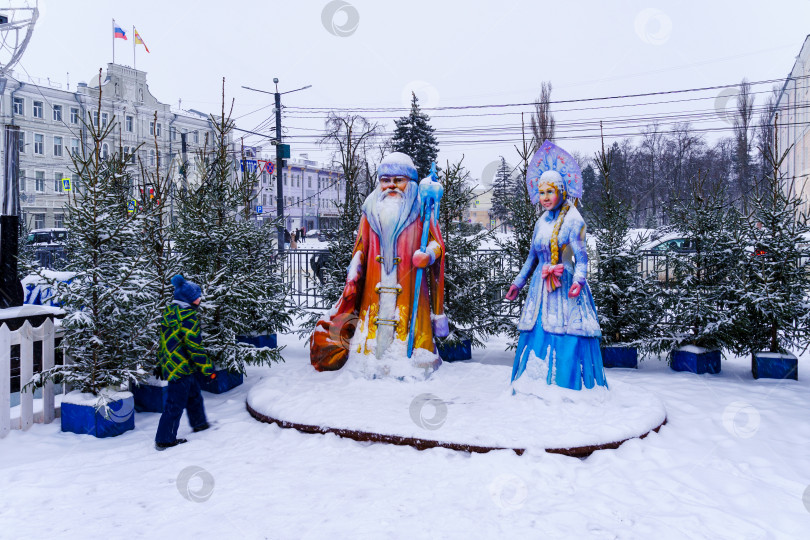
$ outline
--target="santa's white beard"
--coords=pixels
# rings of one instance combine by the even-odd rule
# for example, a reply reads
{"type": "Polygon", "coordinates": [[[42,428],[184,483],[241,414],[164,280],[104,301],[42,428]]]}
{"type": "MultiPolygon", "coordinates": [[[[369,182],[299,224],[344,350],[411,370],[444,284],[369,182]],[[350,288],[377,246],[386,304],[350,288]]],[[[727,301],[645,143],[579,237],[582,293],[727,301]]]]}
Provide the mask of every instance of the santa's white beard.
{"type": "MultiPolygon", "coordinates": [[[[404,203],[404,196],[392,196],[386,193],[381,199],[376,207],[377,217],[380,223],[382,229],[381,242],[385,241],[393,237],[393,229],[399,221],[401,212],[403,211],[404,203]]],[[[382,246],[384,252],[386,246],[382,246]]]]}
{"type": "MultiPolygon", "coordinates": [[[[395,229],[400,219],[400,214],[404,208],[404,197],[391,195],[385,193],[376,207],[377,215],[382,231],[380,238],[382,253],[387,253],[386,248],[389,242],[396,242],[395,229]]],[[[389,273],[384,266],[382,270],[380,284],[388,289],[383,289],[380,293],[380,301],[377,317],[381,319],[395,321],[398,317],[396,308],[397,294],[391,291],[398,285],[397,266],[393,265],[389,273]]],[[[375,354],[379,359],[394,340],[394,329],[393,325],[383,323],[377,326],[377,341],[375,354]]]]}

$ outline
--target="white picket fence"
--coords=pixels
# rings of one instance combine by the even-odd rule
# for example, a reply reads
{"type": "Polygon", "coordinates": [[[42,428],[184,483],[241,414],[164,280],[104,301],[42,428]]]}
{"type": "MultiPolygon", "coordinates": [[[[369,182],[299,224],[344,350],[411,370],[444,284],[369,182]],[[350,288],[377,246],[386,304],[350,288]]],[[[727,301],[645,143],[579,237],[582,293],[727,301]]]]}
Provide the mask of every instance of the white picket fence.
{"type": "Polygon", "coordinates": [[[35,328],[26,320],[18,330],[11,331],[4,322],[0,327],[0,438],[5,437],[11,429],[27,430],[34,422],[51,423],[55,417],[54,383],[50,380],[44,384],[42,390],[42,413],[34,416],[34,391],[20,390],[20,417],[11,421],[11,346],[20,344],[20,384],[22,388],[34,376],[34,341],[42,341],[42,370],[53,368],[55,359],[54,353],[56,333],[53,319],[48,317],[43,324],[35,328]]]}

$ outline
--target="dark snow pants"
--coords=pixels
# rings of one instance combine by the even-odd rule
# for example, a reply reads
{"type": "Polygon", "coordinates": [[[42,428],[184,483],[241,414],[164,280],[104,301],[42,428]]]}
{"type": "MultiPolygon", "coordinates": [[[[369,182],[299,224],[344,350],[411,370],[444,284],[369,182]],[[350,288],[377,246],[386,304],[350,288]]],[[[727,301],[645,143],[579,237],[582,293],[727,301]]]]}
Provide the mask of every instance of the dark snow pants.
{"type": "Polygon", "coordinates": [[[183,411],[187,409],[189,422],[192,428],[200,427],[207,423],[202,395],[199,384],[195,375],[188,375],[177,380],[168,382],[168,396],[159,423],[156,435],[155,442],[160,443],[169,443],[175,441],[183,411]]]}

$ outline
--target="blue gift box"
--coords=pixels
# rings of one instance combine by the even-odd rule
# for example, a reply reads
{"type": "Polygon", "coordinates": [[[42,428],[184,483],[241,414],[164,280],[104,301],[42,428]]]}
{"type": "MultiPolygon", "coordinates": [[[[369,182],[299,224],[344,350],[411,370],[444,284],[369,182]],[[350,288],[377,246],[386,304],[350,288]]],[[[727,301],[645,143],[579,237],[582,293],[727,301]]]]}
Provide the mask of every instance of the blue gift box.
{"type": "Polygon", "coordinates": [[[606,368],[638,368],[638,353],[636,347],[608,346],[601,349],[603,365],[606,368]]]}
{"type": "Polygon", "coordinates": [[[762,352],[756,352],[752,354],[752,372],[755,379],[763,378],[790,379],[798,380],[798,362],[797,357],[789,353],[785,354],[762,352]]]}
{"type": "Polygon", "coordinates": [[[234,372],[227,369],[218,369],[214,372],[216,376],[214,379],[204,376],[198,372],[197,375],[201,389],[211,393],[220,394],[226,392],[243,383],[243,375],[238,372],[234,372]]]}
{"type": "Polygon", "coordinates": [[[672,352],[671,369],[678,371],[685,371],[700,374],[708,373],[713,374],[721,373],[721,354],[719,350],[707,350],[694,347],[685,349],[678,349],[672,352]]]}
{"type": "Polygon", "coordinates": [[[168,387],[166,384],[160,385],[156,384],[142,383],[140,384],[134,383],[129,385],[134,397],[134,402],[136,411],[141,412],[163,412],[168,393],[168,387]]]}
{"type": "Polygon", "coordinates": [[[95,403],[80,404],[63,401],[61,405],[61,431],[92,435],[98,438],[113,437],[134,429],[134,398],[129,392],[120,394],[122,398],[109,402],[106,417],[104,407],[97,410],[95,403]]]}
{"type": "Polygon", "coordinates": [[[467,339],[463,339],[458,343],[445,345],[437,342],[437,348],[441,359],[448,362],[471,359],[471,340],[467,339]]]}

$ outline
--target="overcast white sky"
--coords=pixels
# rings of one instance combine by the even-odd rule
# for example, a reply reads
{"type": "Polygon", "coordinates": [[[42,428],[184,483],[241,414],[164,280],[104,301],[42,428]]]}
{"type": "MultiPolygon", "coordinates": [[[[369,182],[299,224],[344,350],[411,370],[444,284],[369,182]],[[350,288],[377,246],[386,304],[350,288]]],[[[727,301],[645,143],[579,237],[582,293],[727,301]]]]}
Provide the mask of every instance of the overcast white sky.
{"type": "MultiPolygon", "coordinates": [[[[236,99],[237,126],[253,130],[272,114],[271,107],[247,114],[271,102],[273,97],[241,89],[241,85],[273,90],[272,77],[279,77],[281,92],[312,84],[311,89],[283,96],[283,104],[292,107],[405,107],[410,88],[416,88],[423,105],[433,107],[527,103],[536,98],[542,81],[552,81],[554,101],[692,88],[781,78],[788,74],[810,28],[810,0],[736,1],[531,1],[349,0],[341,6],[324,0],[277,1],[141,0],[40,0],[41,14],[30,45],[16,71],[66,84],[68,72],[72,89],[112,60],[112,17],[127,31],[128,41],[116,40],[116,62],[132,66],[132,28],[134,24],[152,53],[138,48],[137,67],[146,71],[151,92],[160,100],[208,112],[219,111],[221,77],[225,76],[227,95],[236,99]]],[[[441,144],[440,163],[463,155],[473,177],[480,177],[488,164],[502,155],[513,164],[518,161],[513,145],[525,106],[463,110],[429,110],[441,144]],[[459,128],[481,128],[461,135],[459,128]]],[[[612,117],[635,114],[656,115],[688,111],[712,112],[719,89],[701,93],[556,105],[562,147],[591,154],[597,147],[598,126],[570,126],[571,121],[606,119],[608,137],[639,132],[640,127],[617,125],[612,117]],[[704,100],[654,105],[575,111],[571,108],[630,104],[697,97],[704,100]]],[[[283,117],[294,155],[308,151],[311,157],[328,160],[330,152],[317,146],[314,138],[323,118],[288,109],[283,117]]],[[[714,115],[693,124],[697,127],[731,127],[714,115]]],[[[390,129],[398,112],[368,113],[390,129]]],[[[262,144],[256,136],[245,141],[262,144]]],[[[764,92],[771,84],[753,88],[764,92]]]]}

